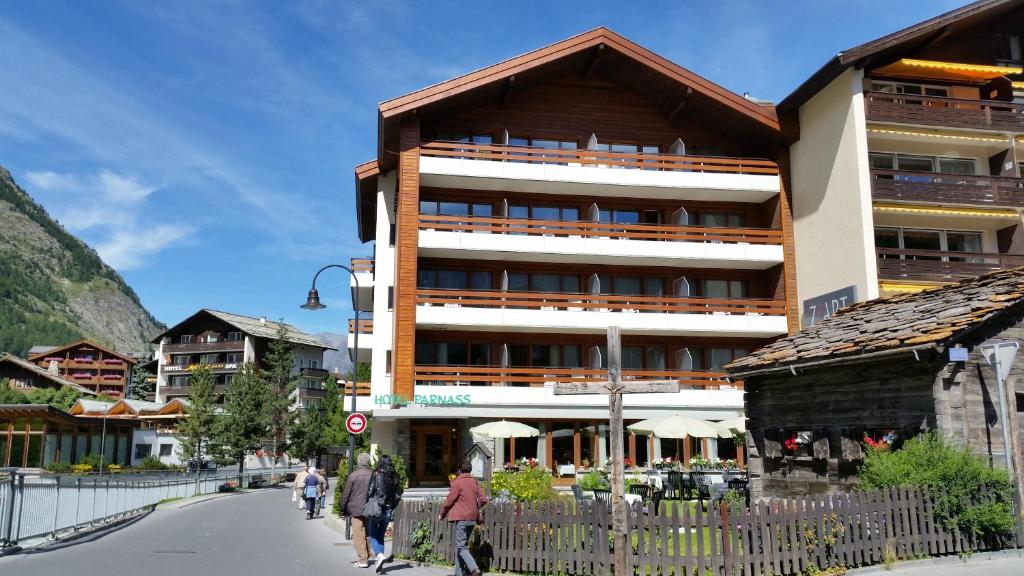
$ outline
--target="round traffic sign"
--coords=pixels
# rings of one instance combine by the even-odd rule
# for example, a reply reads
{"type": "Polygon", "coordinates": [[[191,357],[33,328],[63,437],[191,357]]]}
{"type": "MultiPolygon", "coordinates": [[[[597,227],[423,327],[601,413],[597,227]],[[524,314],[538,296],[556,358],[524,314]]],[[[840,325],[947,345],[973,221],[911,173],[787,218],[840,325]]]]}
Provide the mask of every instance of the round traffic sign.
{"type": "Polygon", "coordinates": [[[345,421],[345,425],[348,432],[354,434],[360,434],[367,428],[367,421],[366,416],[357,412],[355,412],[348,415],[345,421]]]}

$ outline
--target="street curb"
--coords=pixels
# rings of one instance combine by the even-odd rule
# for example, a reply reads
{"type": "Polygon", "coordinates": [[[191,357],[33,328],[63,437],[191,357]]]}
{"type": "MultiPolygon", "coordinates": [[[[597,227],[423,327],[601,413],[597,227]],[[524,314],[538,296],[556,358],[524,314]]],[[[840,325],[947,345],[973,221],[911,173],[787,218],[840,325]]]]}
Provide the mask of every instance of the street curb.
{"type": "Polygon", "coordinates": [[[853,576],[877,576],[891,574],[897,574],[903,571],[925,567],[944,567],[968,564],[974,564],[1007,559],[1024,559],[1024,550],[1016,549],[1009,549],[997,551],[976,553],[969,556],[962,557],[955,555],[907,561],[898,561],[891,570],[880,565],[851,569],[846,574],[853,576]]]}
{"type": "MultiPolygon", "coordinates": [[[[326,512],[324,519],[324,523],[327,527],[343,536],[345,535],[345,523],[340,516],[336,515],[332,510],[326,512]]],[[[352,541],[347,539],[343,540],[344,544],[351,545],[352,541]]]]}
{"type": "Polygon", "coordinates": [[[9,553],[6,549],[0,556],[19,554],[30,554],[43,553],[64,548],[70,546],[97,540],[115,531],[129,526],[141,520],[153,512],[155,507],[151,506],[144,511],[129,517],[76,532],[53,541],[47,541],[38,545],[23,548],[19,546],[12,548],[9,553]]]}

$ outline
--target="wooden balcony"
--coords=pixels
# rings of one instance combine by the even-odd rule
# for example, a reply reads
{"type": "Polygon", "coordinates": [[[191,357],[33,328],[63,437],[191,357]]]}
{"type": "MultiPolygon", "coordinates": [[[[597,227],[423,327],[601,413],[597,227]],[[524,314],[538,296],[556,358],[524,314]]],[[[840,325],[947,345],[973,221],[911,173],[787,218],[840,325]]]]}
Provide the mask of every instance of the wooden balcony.
{"type": "Polygon", "coordinates": [[[782,231],[771,229],[737,228],[711,228],[707,227],[604,223],[579,221],[558,221],[488,217],[429,215],[421,214],[419,218],[419,229],[425,230],[558,237],[607,238],[653,241],[731,243],[782,245],[782,231]]]}
{"type": "Polygon", "coordinates": [[[533,292],[512,292],[497,290],[463,290],[419,289],[416,294],[416,305],[450,306],[515,309],[538,309],[554,311],[594,311],[709,314],[719,313],[785,315],[785,302],[767,299],[735,299],[689,298],[658,296],[533,292]]]}
{"type": "Polygon", "coordinates": [[[1024,132],[1024,105],[1000,101],[963,99],[878,92],[865,92],[866,116],[867,121],[885,122],[953,128],[1019,132],[1024,132]]]}
{"type": "Polygon", "coordinates": [[[232,351],[244,351],[245,344],[244,340],[229,341],[227,340],[215,342],[195,342],[183,344],[165,344],[163,348],[164,354],[183,353],[198,353],[209,352],[232,351]]]}
{"type": "Polygon", "coordinates": [[[571,150],[501,145],[434,141],[422,143],[420,150],[421,156],[492,161],[577,166],[667,171],[773,175],[779,175],[777,163],[762,159],[694,156],[653,153],[625,153],[590,150],[571,150]]]}
{"type": "Polygon", "coordinates": [[[374,273],[374,259],[370,258],[351,258],[351,268],[354,273],[374,273]]]}
{"type": "Polygon", "coordinates": [[[1024,265],[1024,256],[993,253],[971,253],[925,250],[907,250],[884,248],[877,248],[878,266],[878,276],[880,280],[897,280],[939,282],[951,282],[973,277],[995,271],[1024,265]]]}
{"type": "MultiPolygon", "coordinates": [[[[362,334],[373,334],[373,319],[360,319],[359,324],[359,332],[362,334]]],[[[349,319],[348,324],[348,330],[349,334],[354,334],[356,331],[356,323],[354,319],[349,319]]]]}
{"type": "Polygon", "coordinates": [[[300,376],[307,378],[316,379],[324,379],[331,373],[327,370],[322,368],[300,368],[300,376]]]}
{"type": "Polygon", "coordinates": [[[899,201],[948,205],[965,205],[983,207],[999,207],[1024,208],[1024,179],[1012,177],[951,175],[912,171],[872,169],[872,195],[874,200],[899,201]]]}
{"type": "MultiPolygon", "coordinates": [[[[594,382],[607,380],[607,371],[603,369],[542,367],[461,366],[416,365],[414,374],[415,384],[426,385],[530,386],[540,387],[549,382],[594,382]]],[[[727,389],[742,389],[742,383],[732,383],[725,380],[727,374],[716,372],[659,370],[638,370],[624,369],[623,380],[679,380],[681,390],[692,389],[718,389],[723,386],[727,389]]]]}

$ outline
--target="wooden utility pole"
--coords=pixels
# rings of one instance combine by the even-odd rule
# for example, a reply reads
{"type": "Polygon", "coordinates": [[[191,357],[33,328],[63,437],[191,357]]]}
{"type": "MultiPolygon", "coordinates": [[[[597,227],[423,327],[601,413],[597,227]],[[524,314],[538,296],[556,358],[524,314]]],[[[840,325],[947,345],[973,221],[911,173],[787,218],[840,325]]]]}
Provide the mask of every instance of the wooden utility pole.
{"type": "Polygon", "coordinates": [[[621,331],[619,327],[613,326],[607,329],[608,377],[607,382],[560,382],[555,384],[554,391],[556,395],[601,394],[609,394],[609,432],[611,436],[610,447],[612,467],[611,482],[612,503],[613,563],[615,576],[626,576],[626,551],[630,545],[627,530],[627,522],[624,480],[624,434],[622,393],[675,393],[679,391],[679,380],[651,381],[622,381],[621,372],[621,331]]]}

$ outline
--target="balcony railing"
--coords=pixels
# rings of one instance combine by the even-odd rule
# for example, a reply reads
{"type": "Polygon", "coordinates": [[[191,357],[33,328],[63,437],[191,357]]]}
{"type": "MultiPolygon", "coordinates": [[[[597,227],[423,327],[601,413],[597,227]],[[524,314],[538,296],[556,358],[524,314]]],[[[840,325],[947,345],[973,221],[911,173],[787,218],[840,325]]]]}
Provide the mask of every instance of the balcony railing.
{"type": "Polygon", "coordinates": [[[419,289],[416,295],[417,305],[450,306],[515,309],[519,308],[558,311],[595,311],[712,314],[719,313],[785,315],[785,302],[766,299],[727,299],[631,295],[533,292],[514,292],[495,290],[463,290],[419,289]]]}
{"type": "MultiPolygon", "coordinates": [[[[607,371],[603,369],[543,367],[463,366],[416,365],[413,377],[418,385],[479,385],[490,386],[513,385],[539,387],[549,382],[595,382],[607,380],[607,371]]],[[[640,370],[624,369],[623,380],[679,380],[680,389],[720,389],[742,389],[742,384],[725,381],[727,374],[716,372],[659,370],[640,370]]]]}
{"type": "Polygon", "coordinates": [[[928,250],[911,250],[884,248],[877,248],[878,264],[878,275],[881,280],[952,281],[973,277],[995,271],[1024,265],[1024,256],[993,253],[970,253],[928,250]]]}
{"type": "MultiPolygon", "coordinates": [[[[373,334],[373,319],[368,319],[366,320],[360,319],[359,324],[359,332],[362,334],[373,334]]],[[[348,324],[348,330],[349,334],[354,334],[356,331],[356,323],[354,319],[349,319],[348,324]]]]}
{"type": "Polygon", "coordinates": [[[1024,131],[1024,105],[1009,102],[986,100],[977,100],[880,92],[865,92],[867,120],[873,121],[972,129],[1024,131]]]}
{"type": "Polygon", "coordinates": [[[777,164],[769,160],[746,158],[708,157],[653,153],[627,153],[591,150],[572,150],[516,146],[435,141],[422,143],[420,151],[421,156],[494,161],[609,168],[625,168],[646,170],[746,174],[779,175],[777,164]]]}
{"type": "Polygon", "coordinates": [[[374,272],[374,259],[370,258],[351,258],[351,269],[357,273],[363,272],[372,273],[374,272]]]}
{"type": "Polygon", "coordinates": [[[243,351],[245,346],[245,339],[231,341],[227,340],[215,342],[199,342],[172,344],[165,344],[163,350],[165,354],[174,353],[194,353],[205,352],[228,351],[243,351]]]}
{"type": "Polygon", "coordinates": [[[763,244],[782,245],[782,230],[743,228],[711,228],[707,227],[606,223],[575,221],[561,221],[464,216],[429,215],[421,214],[419,218],[420,230],[431,230],[499,234],[562,237],[608,238],[656,241],[763,244]]]}
{"type": "Polygon", "coordinates": [[[872,169],[872,189],[873,199],[884,200],[976,206],[1024,208],[1024,179],[1012,177],[939,174],[928,172],[878,169],[872,169]]]}

